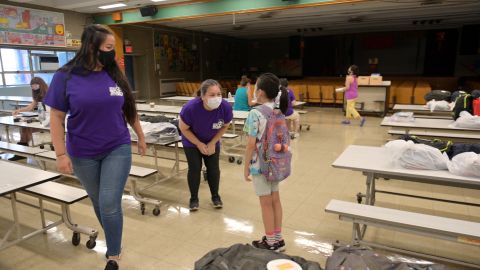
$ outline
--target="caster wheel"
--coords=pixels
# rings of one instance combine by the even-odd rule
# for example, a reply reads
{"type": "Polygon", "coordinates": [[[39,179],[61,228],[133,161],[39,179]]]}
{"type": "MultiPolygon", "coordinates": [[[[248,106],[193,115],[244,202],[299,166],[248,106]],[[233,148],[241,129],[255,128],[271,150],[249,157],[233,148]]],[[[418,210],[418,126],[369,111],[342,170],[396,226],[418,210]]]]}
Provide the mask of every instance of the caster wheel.
{"type": "Polygon", "coordinates": [[[294,140],[296,138],[294,137],[296,136],[292,135],[290,136],[291,140],[294,140]]]}
{"type": "Polygon", "coordinates": [[[40,149],[44,149],[46,147],[44,145],[40,145],[39,147],[40,149]]]}
{"type": "Polygon", "coordinates": [[[157,206],[156,208],[154,208],[152,212],[154,216],[159,216],[161,211],[160,210],[157,206]]]}
{"type": "Polygon", "coordinates": [[[359,193],[355,196],[357,196],[357,201],[360,205],[362,202],[362,197],[361,193],[359,193]]]}
{"type": "Polygon", "coordinates": [[[140,205],[141,214],[144,215],[145,213],[145,205],[146,204],[142,203],[140,205]]]}
{"type": "Polygon", "coordinates": [[[229,162],[231,163],[235,162],[235,157],[229,157],[229,162]]]}
{"type": "Polygon", "coordinates": [[[96,245],[96,240],[94,238],[90,238],[86,243],[86,247],[89,249],[93,249],[96,245]]]}
{"type": "Polygon", "coordinates": [[[310,130],[310,126],[308,126],[307,129],[308,132],[310,130]]]}
{"type": "Polygon", "coordinates": [[[300,124],[299,131],[303,130],[302,129],[302,126],[300,124]]]}
{"type": "Polygon", "coordinates": [[[208,181],[208,176],[206,171],[204,171],[202,172],[203,176],[203,180],[205,181],[208,181]]]}
{"type": "Polygon", "coordinates": [[[54,146],[52,145],[50,145],[50,148],[53,152],[54,150],[54,146]]]}
{"type": "Polygon", "coordinates": [[[238,165],[241,165],[243,161],[240,159],[238,159],[237,162],[238,165]]]}
{"type": "Polygon", "coordinates": [[[80,242],[81,238],[80,233],[76,232],[74,232],[72,238],[72,243],[74,246],[78,246],[80,242]]]}

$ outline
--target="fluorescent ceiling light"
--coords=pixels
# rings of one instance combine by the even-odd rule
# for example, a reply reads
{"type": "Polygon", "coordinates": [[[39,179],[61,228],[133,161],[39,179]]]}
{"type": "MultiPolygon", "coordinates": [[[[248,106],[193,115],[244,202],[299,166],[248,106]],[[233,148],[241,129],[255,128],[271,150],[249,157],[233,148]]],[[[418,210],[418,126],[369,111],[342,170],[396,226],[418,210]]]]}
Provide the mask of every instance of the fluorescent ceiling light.
{"type": "Polygon", "coordinates": [[[114,4],[102,6],[98,7],[101,9],[109,9],[121,7],[125,7],[127,5],[122,3],[116,3],[118,4],[114,4]]]}

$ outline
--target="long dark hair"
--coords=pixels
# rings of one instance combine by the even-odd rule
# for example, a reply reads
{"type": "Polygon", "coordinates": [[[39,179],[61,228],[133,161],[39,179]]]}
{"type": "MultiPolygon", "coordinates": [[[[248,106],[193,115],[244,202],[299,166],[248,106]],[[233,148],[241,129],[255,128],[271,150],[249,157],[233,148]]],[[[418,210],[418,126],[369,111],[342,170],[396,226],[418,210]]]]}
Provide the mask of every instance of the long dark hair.
{"type": "MultiPolygon", "coordinates": [[[[108,35],[113,35],[113,32],[107,27],[97,24],[93,24],[85,27],[81,37],[81,46],[76,55],[73,59],[59,69],[68,73],[78,73],[86,75],[95,70],[97,66],[100,47],[108,35]]],[[[132,127],[137,120],[137,114],[134,97],[133,98],[132,90],[124,74],[120,69],[116,61],[110,65],[104,66],[103,68],[109,75],[115,83],[119,86],[123,93],[124,98],[124,102],[122,110],[127,121],[132,127]]]]}
{"type": "Polygon", "coordinates": [[[271,73],[264,73],[256,80],[257,89],[263,90],[269,100],[275,99],[277,96],[279,91],[281,90],[280,103],[280,109],[283,114],[287,113],[288,105],[288,92],[287,88],[281,85],[279,78],[275,75],[271,73]]]}
{"type": "Polygon", "coordinates": [[[45,96],[48,89],[48,85],[46,83],[42,78],[38,77],[33,77],[30,82],[30,86],[34,84],[38,84],[40,88],[38,91],[39,91],[39,94],[35,96],[34,97],[37,102],[42,102],[42,101],[45,96]]]}

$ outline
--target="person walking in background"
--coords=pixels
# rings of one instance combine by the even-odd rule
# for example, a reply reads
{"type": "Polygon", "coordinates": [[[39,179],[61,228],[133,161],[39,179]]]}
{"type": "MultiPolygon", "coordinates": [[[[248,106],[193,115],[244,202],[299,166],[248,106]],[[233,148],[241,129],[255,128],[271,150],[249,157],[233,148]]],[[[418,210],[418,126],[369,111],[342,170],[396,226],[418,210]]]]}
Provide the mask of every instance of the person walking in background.
{"type": "Polygon", "coordinates": [[[348,74],[346,78],[345,84],[345,88],[346,110],[346,119],[342,121],[342,125],[343,124],[347,125],[351,123],[351,119],[360,119],[360,126],[363,126],[367,118],[361,116],[357,111],[355,107],[356,101],[357,96],[358,98],[358,82],[357,78],[359,73],[359,68],[355,65],[351,65],[348,69],[348,74]]]}

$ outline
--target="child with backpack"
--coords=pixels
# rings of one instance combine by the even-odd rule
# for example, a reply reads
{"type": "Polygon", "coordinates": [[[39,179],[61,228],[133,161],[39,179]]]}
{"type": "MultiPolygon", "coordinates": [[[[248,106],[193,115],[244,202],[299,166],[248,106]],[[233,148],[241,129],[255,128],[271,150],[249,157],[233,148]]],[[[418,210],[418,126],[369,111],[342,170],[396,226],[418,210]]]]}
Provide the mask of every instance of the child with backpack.
{"type": "Polygon", "coordinates": [[[252,181],[256,193],[259,197],[265,233],[261,240],[252,241],[252,245],[258,248],[276,251],[285,251],[285,243],[281,235],[282,226],[282,207],[279,192],[279,182],[290,176],[291,153],[289,149],[290,137],[284,114],[288,111],[288,90],[280,84],[278,77],[270,73],[265,73],[258,78],[255,88],[255,94],[260,105],[251,110],[245,123],[244,131],[247,135],[247,143],[245,157],[244,177],[246,181],[252,181]]]}

